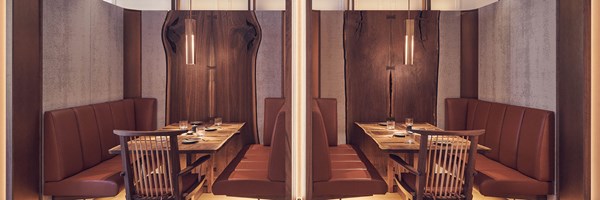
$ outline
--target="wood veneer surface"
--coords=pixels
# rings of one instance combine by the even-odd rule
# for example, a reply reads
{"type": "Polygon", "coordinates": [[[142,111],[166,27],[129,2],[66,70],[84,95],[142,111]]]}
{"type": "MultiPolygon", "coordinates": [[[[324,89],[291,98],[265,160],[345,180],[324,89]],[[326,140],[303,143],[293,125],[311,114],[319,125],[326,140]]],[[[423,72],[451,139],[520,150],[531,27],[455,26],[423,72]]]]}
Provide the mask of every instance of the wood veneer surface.
{"type": "MultiPolygon", "coordinates": [[[[410,66],[403,65],[404,56],[405,22],[408,13],[401,11],[347,11],[345,15],[344,32],[344,45],[346,61],[345,65],[346,73],[346,90],[347,104],[346,125],[348,132],[348,143],[360,142],[352,138],[362,131],[353,122],[370,122],[385,121],[389,114],[389,106],[392,101],[392,115],[399,121],[411,116],[415,121],[436,124],[437,86],[439,47],[438,27],[439,11],[423,12],[415,23],[415,48],[414,65],[410,66]],[[391,41],[391,59],[394,70],[387,70],[390,43],[391,41]],[[389,25],[388,16],[396,17],[389,25]],[[390,86],[394,97],[390,100],[390,86]],[[390,27],[393,35],[390,41],[390,27]],[[392,78],[392,84],[390,84],[390,74],[392,78]]],[[[411,18],[416,18],[419,12],[411,12],[411,18]]]]}
{"type": "Polygon", "coordinates": [[[249,11],[192,11],[192,18],[196,19],[196,34],[195,39],[196,65],[185,65],[185,30],[184,21],[188,16],[189,12],[179,11],[170,11],[163,28],[163,40],[167,56],[167,72],[168,76],[167,87],[167,123],[175,123],[181,119],[206,121],[210,120],[209,105],[209,71],[208,64],[209,56],[208,39],[210,35],[214,33],[216,73],[215,77],[216,105],[216,117],[222,117],[224,122],[247,122],[241,133],[244,143],[257,143],[256,117],[255,74],[256,57],[261,37],[261,31],[254,13],[249,11]]]}

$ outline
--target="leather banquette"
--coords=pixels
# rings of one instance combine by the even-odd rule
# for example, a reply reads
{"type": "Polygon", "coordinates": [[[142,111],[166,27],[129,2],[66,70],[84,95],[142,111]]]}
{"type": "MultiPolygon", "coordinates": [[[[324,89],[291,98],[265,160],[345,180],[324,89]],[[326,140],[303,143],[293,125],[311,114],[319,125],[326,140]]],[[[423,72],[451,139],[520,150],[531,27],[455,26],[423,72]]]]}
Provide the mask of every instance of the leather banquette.
{"type": "Polygon", "coordinates": [[[87,198],[116,196],[123,185],[121,157],[109,154],[107,150],[119,144],[119,138],[113,134],[113,129],[130,130],[156,130],[156,99],[141,98],[137,99],[129,99],[44,112],[44,194],[49,196],[87,198]]]}
{"type": "Polygon", "coordinates": [[[286,113],[283,109],[284,99],[278,98],[266,98],[265,102],[263,144],[254,144],[245,146],[242,150],[217,178],[212,188],[212,192],[217,195],[224,195],[238,197],[269,199],[283,199],[285,196],[285,185],[286,175],[285,168],[286,156],[290,153],[286,129],[286,113]]]}
{"type": "Polygon", "coordinates": [[[313,100],[312,125],[313,142],[312,146],[313,190],[313,197],[317,199],[333,199],[364,196],[371,196],[375,194],[385,194],[387,190],[387,185],[375,168],[359,149],[353,147],[345,144],[341,145],[337,145],[337,104],[336,99],[321,98],[313,100]]]}
{"type": "Polygon", "coordinates": [[[446,99],[446,130],[464,130],[485,129],[485,134],[479,138],[479,143],[491,148],[491,152],[476,155],[476,167],[475,186],[483,195],[488,196],[515,198],[524,198],[541,197],[553,194],[554,170],[554,113],[550,111],[490,102],[473,99],[446,99]]]}

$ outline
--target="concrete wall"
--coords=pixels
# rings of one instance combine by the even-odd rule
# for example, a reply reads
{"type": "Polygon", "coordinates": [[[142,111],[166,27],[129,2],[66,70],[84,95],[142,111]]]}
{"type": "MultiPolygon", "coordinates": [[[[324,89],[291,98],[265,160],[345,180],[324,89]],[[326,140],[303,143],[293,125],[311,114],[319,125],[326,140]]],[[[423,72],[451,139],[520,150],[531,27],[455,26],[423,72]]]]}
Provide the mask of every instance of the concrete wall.
{"type": "Polygon", "coordinates": [[[282,88],[283,78],[282,79],[283,71],[282,28],[283,12],[273,11],[257,11],[256,15],[262,30],[262,39],[259,48],[256,63],[256,83],[257,115],[257,120],[259,139],[261,144],[265,142],[263,140],[264,124],[264,98],[277,98],[282,97],[283,92],[282,88]]]}
{"type": "Polygon", "coordinates": [[[342,11],[323,11],[321,14],[321,26],[320,32],[321,36],[320,51],[321,56],[320,67],[320,82],[321,98],[333,98],[337,99],[338,131],[338,144],[346,144],[346,114],[345,79],[345,69],[343,42],[343,33],[344,15],[342,11]]]}
{"type": "Polygon", "coordinates": [[[166,11],[142,11],[142,46],[141,50],[142,62],[142,97],[155,98],[157,99],[157,123],[159,127],[165,124],[166,97],[167,79],[166,56],[162,40],[162,26],[166,17],[167,13],[166,11]]]}
{"type": "Polygon", "coordinates": [[[483,100],[492,101],[556,111],[556,0],[503,0],[479,10],[479,98],[483,100]]]}
{"type": "Polygon", "coordinates": [[[43,81],[43,107],[44,111],[121,99],[123,98],[123,9],[117,7],[99,0],[55,0],[51,1],[43,1],[43,81]]]}
{"type": "Polygon", "coordinates": [[[445,98],[455,98],[460,97],[460,58],[461,54],[460,50],[461,46],[461,12],[441,12],[439,25],[440,37],[439,65],[438,74],[437,120],[437,126],[441,128],[445,128],[445,98]]]}

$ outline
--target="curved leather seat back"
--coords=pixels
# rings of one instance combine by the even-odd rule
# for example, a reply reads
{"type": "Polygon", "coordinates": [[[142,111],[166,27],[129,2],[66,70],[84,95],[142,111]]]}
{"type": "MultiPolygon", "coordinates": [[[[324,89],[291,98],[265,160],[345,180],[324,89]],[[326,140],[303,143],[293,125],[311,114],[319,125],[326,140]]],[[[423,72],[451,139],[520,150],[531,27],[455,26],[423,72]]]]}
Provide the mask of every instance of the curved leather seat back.
{"type": "Polygon", "coordinates": [[[330,179],[332,175],[331,166],[331,160],[324,123],[320,113],[318,110],[313,110],[312,113],[312,154],[313,162],[312,160],[313,176],[313,182],[326,181],[330,179]]]}
{"type": "Polygon", "coordinates": [[[263,145],[266,146],[271,146],[272,139],[273,133],[278,115],[282,109],[285,102],[285,99],[281,98],[266,98],[265,100],[264,111],[264,115],[263,138],[263,145]]]}
{"type": "Polygon", "coordinates": [[[286,128],[286,116],[285,112],[280,112],[277,117],[273,132],[272,146],[269,158],[268,171],[268,178],[272,181],[276,181],[285,182],[286,178],[286,167],[285,162],[289,160],[288,156],[290,155],[290,148],[287,135],[286,128]]]}
{"type": "Polygon", "coordinates": [[[317,108],[320,112],[322,116],[325,128],[329,146],[337,146],[338,138],[338,133],[337,104],[337,100],[333,98],[315,98],[317,108]]]}
{"type": "Polygon", "coordinates": [[[511,105],[489,102],[473,99],[446,99],[446,130],[464,130],[485,129],[486,133],[479,139],[479,143],[493,149],[483,155],[506,166],[514,169],[528,176],[541,181],[551,181],[554,179],[553,174],[553,164],[554,150],[553,146],[554,130],[554,113],[550,111],[511,105]]]}

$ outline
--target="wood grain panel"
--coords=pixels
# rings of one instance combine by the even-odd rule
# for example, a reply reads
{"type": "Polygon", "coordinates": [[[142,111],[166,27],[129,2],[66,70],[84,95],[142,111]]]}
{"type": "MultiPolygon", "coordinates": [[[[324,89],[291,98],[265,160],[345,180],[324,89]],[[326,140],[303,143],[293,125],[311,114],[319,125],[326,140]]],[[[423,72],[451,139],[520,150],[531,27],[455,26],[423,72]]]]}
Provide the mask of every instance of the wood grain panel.
{"type": "Polygon", "coordinates": [[[209,75],[208,60],[209,56],[208,39],[210,34],[214,34],[216,73],[215,77],[216,89],[216,116],[222,117],[225,122],[247,122],[242,131],[242,137],[245,144],[257,142],[256,118],[255,75],[256,56],[258,51],[258,46],[260,42],[261,32],[258,22],[253,12],[245,11],[193,11],[192,16],[197,22],[195,50],[196,54],[196,65],[185,65],[184,20],[188,16],[188,12],[180,11],[170,11],[163,28],[163,40],[167,54],[168,81],[167,86],[167,111],[168,123],[174,123],[181,119],[210,121],[209,108],[209,75]]]}
{"type": "Polygon", "coordinates": [[[129,10],[125,9],[123,13],[123,51],[124,55],[123,83],[123,93],[124,98],[138,98],[142,97],[142,80],[141,50],[141,23],[142,13],[141,11],[129,10]]]}
{"type": "Polygon", "coordinates": [[[7,144],[8,153],[7,180],[8,185],[6,199],[39,199],[41,192],[40,184],[42,180],[41,173],[41,148],[42,84],[43,80],[42,59],[42,39],[41,18],[42,8],[40,0],[19,0],[12,3],[12,31],[12,51],[12,86],[10,90],[12,94],[12,108],[12,119],[7,123],[12,123],[12,129],[9,134],[7,144]]]}
{"type": "MultiPolygon", "coordinates": [[[[438,48],[438,22],[439,12],[424,12],[419,20],[415,24],[415,61],[413,66],[403,66],[405,25],[404,21],[407,17],[407,12],[397,11],[347,11],[345,14],[344,39],[346,62],[346,88],[347,104],[346,125],[348,132],[348,142],[352,144],[359,142],[353,139],[361,130],[353,122],[371,122],[384,121],[388,117],[390,102],[393,102],[392,109],[392,115],[399,121],[409,116],[415,118],[415,121],[435,124],[437,90],[438,48]],[[395,70],[387,70],[389,56],[390,56],[395,70]],[[393,92],[393,100],[390,99],[390,87],[393,92]],[[388,17],[394,17],[391,26],[388,17]],[[391,54],[388,46],[391,42],[391,54]],[[392,36],[390,40],[390,27],[392,32],[392,36]]],[[[420,13],[412,12],[412,19],[420,13]]]]}
{"type": "MultiPolygon", "coordinates": [[[[410,66],[397,65],[393,73],[393,115],[398,122],[403,122],[406,117],[414,118],[414,122],[427,122],[433,124],[437,124],[436,116],[437,110],[437,98],[439,55],[439,12],[434,11],[428,12],[411,12],[411,18],[416,19],[421,19],[415,21],[414,57],[414,65],[410,66]]],[[[404,19],[405,14],[399,14],[393,26],[393,33],[399,33],[394,35],[393,45],[396,47],[404,47],[404,37],[402,36],[405,31],[404,19]]],[[[393,63],[401,63],[404,52],[404,48],[394,48],[394,53],[393,58],[399,58],[393,63]]]]}

